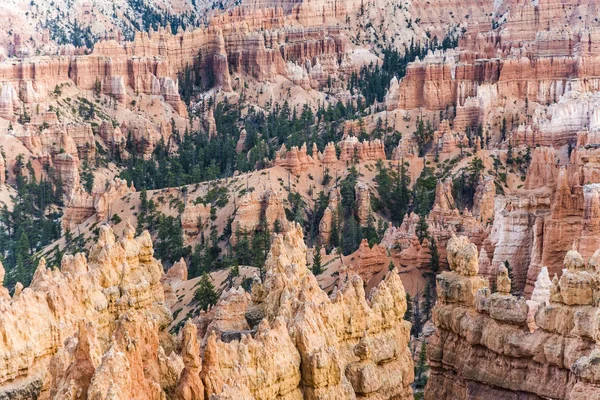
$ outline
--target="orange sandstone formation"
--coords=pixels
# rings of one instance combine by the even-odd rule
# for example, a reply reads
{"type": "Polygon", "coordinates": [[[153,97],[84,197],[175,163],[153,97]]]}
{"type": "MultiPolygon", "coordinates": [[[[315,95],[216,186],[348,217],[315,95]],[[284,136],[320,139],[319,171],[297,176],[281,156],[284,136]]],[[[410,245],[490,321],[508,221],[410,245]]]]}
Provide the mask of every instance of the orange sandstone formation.
{"type": "Polygon", "coordinates": [[[437,279],[438,301],[433,312],[433,320],[437,329],[428,349],[431,373],[425,393],[425,399],[458,399],[469,398],[480,399],[521,397],[526,398],[579,399],[596,397],[599,389],[597,354],[598,327],[596,321],[598,313],[596,300],[598,289],[596,255],[586,264],[578,253],[572,250],[567,253],[564,260],[565,270],[560,280],[555,277],[551,285],[545,268],[536,285],[534,324],[528,324],[529,309],[533,304],[510,294],[511,283],[505,268],[501,267],[497,281],[497,293],[491,293],[486,280],[476,275],[478,271],[476,248],[463,237],[455,237],[449,242],[448,251],[451,271],[442,273],[437,279]]]}
{"type": "Polygon", "coordinates": [[[135,240],[132,226],[128,227],[122,240],[117,242],[109,226],[102,226],[97,244],[90,249],[89,260],[82,254],[64,257],[60,271],[48,269],[42,259],[30,287],[16,292],[11,298],[3,288],[0,292],[0,328],[4,342],[0,352],[0,378],[4,394],[11,398],[159,399],[164,398],[189,399],[268,399],[283,396],[298,398],[355,398],[412,399],[413,363],[408,345],[410,325],[403,317],[407,307],[403,285],[397,273],[393,270],[367,295],[362,280],[355,274],[349,274],[329,298],[321,289],[306,264],[306,250],[300,225],[292,224],[286,234],[275,237],[266,265],[266,273],[263,283],[257,276],[251,294],[235,288],[224,292],[216,305],[195,320],[201,327],[189,321],[184,326],[179,347],[165,330],[171,320],[167,305],[174,294],[172,285],[187,278],[185,262],[177,263],[165,277],[159,262],[152,257],[152,244],[147,231],[135,240]]]}
{"type": "Polygon", "coordinates": [[[161,264],[152,257],[153,251],[150,237],[147,232],[135,239],[133,227],[128,227],[124,238],[117,242],[109,226],[102,226],[98,241],[90,250],[88,259],[81,253],[63,258],[60,270],[47,268],[45,260],[41,260],[30,286],[11,298],[4,296],[0,300],[0,329],[4,343],[0,348],[0,381],[6,394],[19,398],[25,393],[30,393],[31,397],[45,396],[49,393],[61,397],[81,393],[88,398],[99,398],[112,393],[115,398],[156,398],[161,391],[162,372],[178,376],[176,362],[159,369],[160,364],[166,361],[161,345],[170,345],[158,336],[171,320],[170,313],[164,302],[164,292],[160,281],[163,274],[161,264]]]}
{"type": "MultiPolygon", "coordinates": [[[[355,398],[408,399],[413,397],[409,384],[413,379],[412,360],[407,346],[410,324],[402,320],[406,307],[404,289],[397,273],[393,271],[367,296],[363,287],[363,281],[356,275],[350,275],[329,298],[319,287],[315,278],[306,266],[306,250],[300,226],[293,223],[288,232],[275,238],[266,265],[266,275],[264,281],[253,286],[251,301],[236,302],[236,313],[251,330],[239,331],[240,338],[226,341],[225,337],[231,337],[231,332],[225,334],[223,320],[219,330],[206,330],[202,375],[206,395],[216,399],[267,399],[287,396],[291,398],[355,398]]],[[[230,291],[216,306],[236,298],[230,291]]],[[[227,323],[234,330],[239,330],[237,319],[227,323]]]]}
{"type": "Polygon", "coordinates": [[[235,240],[238,233],[244,233],[252,234],[256,228],[260,227],[261,218],[264,218],[269,229],[273,228],[275,221],[279,221],[281,227],[285,230],[287,220],[283,204],[283,198],[281,193],[268,189],[262,195],[258,196],[253,192],[247,194],[242,197],[236,205],[237,207],[234,218],[232,222],[232,228],[233,232],[232,239],[235,240]]]}

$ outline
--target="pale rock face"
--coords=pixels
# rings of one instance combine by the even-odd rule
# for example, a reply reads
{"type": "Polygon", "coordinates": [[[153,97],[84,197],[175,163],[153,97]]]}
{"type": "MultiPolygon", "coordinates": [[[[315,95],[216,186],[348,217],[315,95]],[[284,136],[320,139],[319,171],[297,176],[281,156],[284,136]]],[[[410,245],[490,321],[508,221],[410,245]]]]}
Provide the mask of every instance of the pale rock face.
{"type": "Polygon", "coordinates": [[[496,193],[496,189],[493,177],[487,175],[481,179],[476,189],[472,214],[484,224],[493,224],[495,211],[494,208],[496,193]]]}
{"type": "Polygon", "coordinates": [[[452,181],[449,179],[445,181],[438,181],[436,186],[435,197],[433,208],[436,212],[447,212],[456,208],[455,205],[455,201],[452,195],[452,181]]]}
{"type": "Polygon", "coordinates": [[[221,322],[221,326],[234,327],[240,338],[225,342],[234,332],[208,328],[206,332],[201,376],[205,387],[205,395],[215,399],[271,399],[280,397],[288,399],[315,398],[332,399],[374,396],[383,399],[407,399],[413,397],[409,384],[413,379],[412,361],[407,347],[410,325],[401,319],[406,309],[405,293],[397,273],[392,272],[366,297],[362,280],[356,275],[349,276],[342,286],[330,298],[319,288],[316,280],[306,266],[306,250],[300,225],[292,224],[286,234],[275,237],[265,266],[266,270],[264,283],[257,282],[253,287],[252,299],[243,299],[235,289],[220,299],[215,308],[235,310],[236,316],[245,314],[261,315],[262,319],[248,319],[254,326],[237,325],[238,318],[221,322]],[[249,335],[248,327],[256,332],[253,336],[249,335]]]}
{"type": "Polygon", "coordinates": [[[319,234],[322,244],[326,245],[329,244],[333,227],[334,219],[335,216],[338,211],[338,206],[341,200],[341,195],[338,187],[332,187],[329,192],[329,202],[327,207],[324,212],[323,216],[319,224],[319,234]]]}
{"type": "Polygon", "coordinates": [[[5,287],[4,289],[3,285],[5,277],[5,270],[1,262],[0,263],[0,301],[5,300],[10,300],[10,296],[8,291],[5,287]]]}
{"type": "Polygon", "coordinates": [[[307,147],[305,143],[299,148],[295,145],[288,151],[284,144],[280,150],[276,155],[275,165],[280,166],[288,170],[295,175],[299,175],[308,168],[314,165],[315,161],[312,156],[307,154],[307,147]]]}
{"type": "Polygon", "coordinates": [[[477,248],[474,244],[470,243],[467,237],[463,236],[453,236],[449,241],[447,246],[448,262],[451,270],[465,276],[476,276],[478,272],[478,253],[477,248]]]}
{"type": "Polygon", "coordinates": [[[356,200],[358,210],[357,215],[359,224],[363,226],[367,224],[369,216],[371,215],[370,192],[368,186],[362,182],[358,182],[355,186],[356,200]]]}
{"type": "Polygon", "coordinates": [[[123,150],[126,142],[126,139],[121,130],[119,126],[115,127],[110,121],[104,121],[100,126],[99,134],[107,145],[113,152],[117,149],[123,150]]]}
{"type": "Polygon", "coordinates": [[[550,295],[550,289],[552,285],[552,281],[550,280],[547,267],[543,267],[535,283],[534,289],[532,293],[531,300],[532,301],[545,304],[547,305],[549,303],[550,295]]]}
{"type": "Polygon", "coordinates": [[[126,180],[115,178],[108,183],[108,187],[103,188],[101,192],[94,192],[91,194],[85,191],[82,186],[77,187],[71,195],[68,201],[61,223],[64,229],[75,229],[77,225],[94,215],[97,222],[106,222],[112,215],[109,216],[108,213],[113,202],[127,194],[135,192],[135,186],[127,184],[126,180]]]}
{"type": "Polygon", "coordinates": [[[372,141],[368,141],[360,142],[356,137],[350,136],[338,144],[341,149],[340,160],[343,161],[357,160],[362,161],[369,161],[386,160],[384,144],[380,139],[375,139],[372,141]]]}
{"type": "Polygon", "coordinates": [[[74,337],[67,339],[66,345],[55,354],[50,363],[48,369],[48,376],[46,380],[47,384],[50,389],[50,398],[55,398],[76,399],[78,394],[82,392],[86,394],[95,371],[100,364],[102,357],[102,349],[97,337],[97,328],[91,323],[87,325],[84,321],[80,321],[78,331],[74,337]]]}
{"type": "Polygon", "coordinates": [[[182,258],[171,267],[163,277],[162,282],[164,290],[165,301],[170,309],[177,303],[177,297],[175,293],[175,287],[186,280],[187,280],[188,276],[188,272],[187,265],[184,259],[182,258]]]}
{"type": "MultiPolygon", "coordinates": [[[[16,389],[29,387],[37,380],[41,380],[44,391],[48,390],[62,398],[75,398],[77,393],[87,393],[87,398],[110,398],[137,399],[160,398],[162,377],[156,372],[177,369],[177,361],[169,362],[170,367],[159,368],[159,332],[167,326],[171,318],[164,302],[164,292],[161,284],[162,266],[153,257],[152,243],[147,232],[137,238],[133,237],[133,228],[129,227],[124,238],[117,242],[109,226],[102,226],[97,244],[92,246],[88,260],[82,253],[63,257],[60,271],[48,269],[44,260],[40,261],[30,286],[11,298],[0,297],[0,337],[11,338],[0,349],[0,384],[16,389]],[[135,337],[142,340],[131,341],[135,337]],[[82,318],[89,322],[81,323],[82,318]]],[[[169,372],[169,377],[178,373],[169,372]]]]}
{"type": "Polygon", "coordinates": [[[245,129],[242,129],[241,133],[240,131],[240,136],[238,141],[236,144],[236,153],[240,154],[241,153],[244,151],[245,147],[246,140],[247,136],[247,133],[245,129]]]}
{"type": "Polygon", "coordinates": [[[233,231],[236,235],[231,236],[235,240],[238,232],[252,234],[260,223],[260,217],[263,212],[267,223],[270,229],[272,229],[276,221],[279,221],[281,228],[285,231],[287,223],[287,219],[285,213],[282,194],[268,189],[262,195],[258,196],[253,192],[247,194],[240,199],[237,205],[237,210],[232,223],[232,227],[233,231]]]}
{"type": "Polygon", "coordinates": [[[538,275],[532,292],[531,299],[526,301],[529,308],[528,319],[528,324],[531,332],[538,328],[535,324],[535,315],[540,306],[548,305],[550,301],[552,285],[552,281],[550,280],[547,267],[543,267],[538,275]]]}
{"type": "Polygon", "coordinates": [[[209,222],[211,206],[210,204],[193,204],[189,202],[185,206],[184,211],[181,216],[182,226],[187,234],[194,236],[198,234],[209,222]]]}
{"type": "Polygon", "coordinates": [[[511,290],[511,281],[508,275],[508,269],[503,265],[499,268],[496,283],[498,292],[504,294],[510,294],[511,290]]]}
{"type": "Polygon", "coordinates": [[[556,184],[557,172],[554,156],[554,149],[551,147],[540,147],[533,149],[530,165],[528,169],[524,187],[527,190],[539,189],[541,188],[554,186],[556,184]]]}
{"type": "Polygon", "coordinates": [[[200,373],[202,369],[202,361],[200,357],[200,347],[197,338],[197,328],[192,322],[188,320],[183,329],[183,333],[181,351],[181,355],[185,366],[181,374],[175,393],[175,398],[181,400],[204,400],[204,386],[200,377],[200,373]]]}
{"type": "Polygon", "coordinates": [[[66,198],[70,200],[76,189],[80,187],[80,181],[79,166],[80,162],[78,158],[68,153],[60,153],[54,158],[54,163],[56,178],[62,182],[66,198]]]}
{"type": "Polygon", "coordinates": [[[322,162],[326,165],[331,164],[332,164],[338,161],[337,155],[336,152],[335,145],[332,141],[326,145],[326,146],[323,152],[322,162]]]}
{"type": "MultiPolygon", "coordinates": [[[[600,290],[592,261],[586,265],[578,253],[572,250],[565,257],[565,270],[560,281],[557,276],[550,282],[547,268],[543,268],[536,282],[535,301],[527,301],[509,294],[510,287],[506,269],[500,267],[497,293],[492,294],[486,285],[479,288],[473,298],[473,277],[462,275],[454,271],[444,272],[438,276],[438,301],[433,311],[433,320],[437,331],[429,341],[428,354],[431,371],[425,394],[426,399],[460,399],[473,397],[482,399],[523,397],[528,398],[578,399],[597,395],[600,373],[597,362],[600,355],[596,349],[599,338],[598,307],[594,302],[600,290]],[[449,291],[458,286],[461,290],[449,291]],[[532,305],[538,311],[532,313],[532,305]]],[[[450,246],[457,247],[456,242],[451,240],[450,246]]],[[[448,249],[449,259],[453,252],[448,249]]]]}
{"type": "Polygon", "coordinates": [[[20,106],[18,95],[11,83],[2,83],[0,94],[0,117],[10,120],[15,120],[14,112],[17,112],[20,106]]]}

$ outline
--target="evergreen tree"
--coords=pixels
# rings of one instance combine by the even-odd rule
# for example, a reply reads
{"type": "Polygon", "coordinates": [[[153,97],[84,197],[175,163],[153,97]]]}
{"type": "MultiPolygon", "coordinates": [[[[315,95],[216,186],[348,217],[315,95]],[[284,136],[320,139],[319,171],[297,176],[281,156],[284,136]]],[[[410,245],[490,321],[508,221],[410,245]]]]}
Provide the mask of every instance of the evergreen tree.
{"type": "Polygon", "coordinates": [[[430,122],[428,121],[426,126],[424,122],[420,117],[417,122],[417,129],[413,134],[417,142],[419,154],[420,157],[423,157],[429,148],[433,137],[434,132],[430,122]]]}
{"type": "Polygon", "coordinates": [[[237,265],[233,265],[229,270],[228,277],[227,275],[228,286],[230,289],[233,285],[233,282],[235,278],[239,276],[239,266],[237,265]]]}
{"type": "Polygon", "coordinates": [[[426,376],[424,374],[428,368],[426,362],[426,344],[425,340],[422,340],[418,359],[417,363],[415,367],[415,387],[422,390],[426,386],[427,380],[426,376]]]}
{"type": "Polygon", "coordinates": [[[337,248],[339,245],[339,220],[338,216],[339,214],[338,212],[334,212],[332,218],[332,223],[330,236],[329,240],[329,244],[331,248],[337,248]]]}
{"type": "Polygon", "coordinates": [[[404,320],[411,321],[413,320],[413,304],[412,299],[409,293],[407,291],[406,293],[406,302],[407,306],[406,311],[404,315],[404,320]]]}
{"type": "Polygon", "coordinates": [[[420,336],[422,330],[423,324],[423,319],[422,321],[423,316],[421,310],[420,299],[420,295],[418,292],[413,299],[413,315],[412,322],[411,335],[416,337],[420,336]]]}
{"type": "Polygon", "coordinates": [[[420,215],[419,220],[416,226],[415,231],[416,235],[419,240],[419,243],[423,243],[424,239],[429,237],[429,230],[428,232],[429,227],[425,219],[425,215],[420,215]]]}
{"type": "Polygon", "coordinates": [[[437,179],[433,172],[434,172],[433,168],[425,167],[421,173],[420,177],[417,179],[413,188],[413,196],[414,212],[420,215],[428,215],[432,208],[435,200],[435,192],[437,184],[437,179]]]}
{"type": "Polygon", "coordinates": [[[200,308],[205,311],[211,306],[215,304],[218,300],[218,296],[208,274],[204,273],[200,279],[198,286],[198,288],[195,293],[194,298],[198,303],[200,308]]]}
{"type": "Polygon", "coordinates": [[[83,171],[81,175],[81,179],[83,186],[86,191],[86,192],[91,193],[94,185],[94,175],[92,171],[90,169],[86,162],[83,167],[83,171]]]}
{"type": "Polygon", "coordinates": [[[252,252],[251,252],[249,239],[246,230],[239,230],[239,228],[236,232],[236,242],[234,246],[234,251],[235,257],[240,265],[252,265],[252,252]]]}
{"type": "Polygon", "coordinates": [[[431,285],[430,282],[427,282],[423,293],[424,301],[424,305],[423,310],[425,318],[426,321],[430,319],[431,317],[431,312],[433,307],[435,303],[434,291],[431,289],[431,285]]]}
{"type": "Polygon", "coordinates": [[[276,219],[274,222],[273,227],[274,233],[277,234],[281,233],[282,232],[282,228],[281,223],[279,219],[276,219]]]}
{"type": "Polygon", "coordinates": [[[359,246],[362,239],[360,230],[360,226],[358,224],[354,215],[351,215],[346,225],[344,230],[344,234],[342,237],[342,242],[343,254],[350,254],[357,250],[359,246]]]}
{"type": "Polygon", "coordinates": [[[183,257],[187,257],[190,251],[189,247],[184,247],[183,230],[180,217],[167,216],[161,215],[158,222],[157,236],[154,247],[156,256],[168,265],[171,265],[183,257]]]}
{"type": "Polygon", "coordinates": [[[324,272],[323,271],[322,262],[322,257],[320,253],[321,252],[321,248],[319,245],[315,246],[313,260],[312,271],[315,276],[319,275],[324,272]]]}
{"type": "Polygon", "coordinates": [[[366,226],[362,230],[362,236],[367,239],[370,247],[376,244],[380,241],[378,233],[375,224],[374,217],[370,209],[367,219],[366,226]]]}
{"type": "Polygon", "coordinates": [[[397,225],[401,224],[404,217],[408,210],[411,194],[409,189],[410,179],[406,167],[403,161],[398,166],[396,171],[391,171],[380,162],[377,163],[378,172],[375,179],[379,196],[378,200],[374,199],[374,209],[377,211],[383,211],[390,219],[393,223],[397,225]]]}
{"type": "Polygon", "coordinates": [[[437,244],[434,238],[431,238],[429,247],[430,255],[430,259],[428,267],[431,272],[433,275],[433,279],[435,282],[435,276],[439,273],[440,269],[439,259],[439,255],[437,247],[437,244]]]}

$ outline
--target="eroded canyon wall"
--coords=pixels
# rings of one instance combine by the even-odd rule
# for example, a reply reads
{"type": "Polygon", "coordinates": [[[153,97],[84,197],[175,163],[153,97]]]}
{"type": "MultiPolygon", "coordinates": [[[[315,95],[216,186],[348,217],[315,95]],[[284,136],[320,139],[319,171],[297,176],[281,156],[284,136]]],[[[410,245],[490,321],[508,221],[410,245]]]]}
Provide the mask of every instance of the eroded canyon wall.
{"type": "Polygon", "coordinates": [[[487,399],[491,398],[558,399],[572,399],[595,398],[600,390],[598,375],[598,323],[600,316],[597,300],[600,290],[598,284],[598,251],[586,264],[581,255],[572,249],[565,255],[563,276],[550,281],[547,270],[543,269],[536,283],[531,301],[511,295],[511,282],[506,268],[501,267],[496,278],[496,292],[492,293],[486,279],[478,276],[477,248],[464,237],[453,237],[448,246],[449,272],[444,272],[437,277],[438,301],[433,311],[433,321],[437,329],[428,347],[431,374],[425,393],[425,399],[487,399]]]}

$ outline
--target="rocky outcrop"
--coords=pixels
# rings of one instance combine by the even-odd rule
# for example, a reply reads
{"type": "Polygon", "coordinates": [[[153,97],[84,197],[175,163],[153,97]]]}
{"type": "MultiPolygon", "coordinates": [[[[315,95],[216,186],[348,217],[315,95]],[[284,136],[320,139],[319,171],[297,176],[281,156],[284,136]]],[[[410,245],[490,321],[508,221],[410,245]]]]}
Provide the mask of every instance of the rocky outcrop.
{"type": "Polygon", "coordinates": [[[64,229],[74,229],[78,224],[95,215],[96,222],[107,222],[111,218],[110,211],[114,202],[120,198],[136,191],[133,185],[128,185],[126,180],[118,178],[113,178],[101,192],[96,192],[88,193],[80,186],[73,191],[67,203],[61,223],[64,229]]]}
{"type": "Polygon", "coordinates": [[[480,181],[476,189],[473,201],[474,202],[472,212],[475,217],[485,224],[491,224],[494,220],[494,208],[496,193],[496,188],[493,177],[487,175],[481,177],[480,181]]]}
{"type": "Polygon", "coordinates": [[[598,393],[597,365],[593,365],[596,358],[597,323],[598,308],[594,300],[599,289],[596,284],[597,269],[594,256],[587,265],[578,253],[572,250],[567,253],[564,260],[565,269],[561,278],[550,283],[545,268],[537,281],[534,304],[509,294],[511,285],[506,269],[502,267],[496,280],[497,292],[492,294],[485,279],[472,275],[477,273],[477,251],[463,238],[450,241],[448,254],[451,271],[442,273],[437,279],[438,301],[432,312],[437,331],[429,343],[428,351],[431,373],[425,392],[425,399],[487,399],[492,397],[505,398],[525,398],[580,399],[582,395],[593,396],[598,393]],[[530,308],[533,304],[537,309],[531,322],[530,308]]]}
{"type": "Polygon", "coordinates": [[[312,156],[307,154],[307,147],[305,143],[299,148],[294,146],[288,151],[284,144],[278,153],[276,152],[275,165],[283,167],[295,175],[298,175],[305,170],[314,165],[315,161],[312,156]]]}
{"type": "Polygon", "coordinates": [[[88,398],[104,398],[108,394],[118,399],[133,398],[160,398],[169,376],[179,376],[176,359],[168,361],[161,347],[160,332],[166,328],[172,317],[164,302],[164,292],[160,281],[163,274],[161,264],[152,257],[153,251],[150,237],[147,232],[135,239],[132,226],[127,228],[123,239],[117,242],[109,226],[102,226],[96,245],[91,246],[88,257],[80,253],[63,257],[60,270],[47,268],[45,260],[41,259],[30,286],[11,298],[0,298],[0,336],[5,339],[0,349],[0,384],[15,390],[41,382],[36,397],[49,395],[64,398],[77,398],[82,395],[88,398]]]}
{"type": "Polygon", "coordinates": [[[370,247],[367,240],[363,239],[357,251],[351,255],[358,260],[356,267],[354,269],[359,276],[367,283],[371,281],[371,278],[382,271],[388,268],[389,265],[385,247],[377,244],[370,247]]]}
{"type": "Polygon", "coordinates": [[[111,152],[111,154],[116,154],[117,151],[124,153],[124,150],[126,142],[126,138],[119,126],[114,126],[112,122],[103,121],[99,129],[99,134],[108,148],[111,152]]]}
{"type": "Polygon", "coordinates": [[[245,195],[239,200],[232,224],[233,233],[232,238],[234,242],[238,233],[244,233],[252,234],[261,224],[261,218],[264,218],[269,229],[272,229],[276,221],[279,221],[280,227],[285,230],[287,224],[287,220],[283,203],[282,193],[271,190],[266,190],[263,194],[259,196],[252,192],[245,195]]]}
{"type": "Polygon", "coordinates": [[[202,367],[202,361],[200,357],[200,347],[197,338],[197,327],[190,321],[185,324],[183,330],[182,345],[182,349],[181,353],[185,367],[182,372],[177,386],[175,392],[175,398],[181,400],[204,400],[204,387],[200,375],[202,367]]]}
{"type": "Polygon", "coordinates": [[[332,164],[338,161],[338,160],[334,142],[329,142],[325,147],[323,153],[322,161],[324,165],[331,164],[332,164]]]}
{"type": "Polygon", "coordinates": [[[350,136],[339,143],[339,145],[341,152],[339,159],[342,161],[371,161],[384,160],[386,159],[384,145],[382,141],[378,139],[374,139],[373,141],[368,141],[360,142],[355,136],[350,136]]]}
{"type": "Polygon", "coordinates": [[[79,168],[80,162],[77,156],[66,153],[61,153],[56,155],[53,162],[56,180],[62,185],[66,198],[69,199],[75,193],[76,189],[80,188],[80,177],[79,168]]]}
{"type": "MultiPolygon", "coordinates": [[[[357,209],[357,219],[360,225],[367,225],[369,217],[373,218],[371,210],[370,195],[369,187],[365,183],[361,182],[357,182],[355,186],[355,193],[357,209]]],[[[376,223],[373,219],[372,224],[376,223]]]]}
{"type": "Polygon", "coordinates": [[[192,202],[188,202],[185,206],[184,210],[181,216],[182,227],[183,227],[187,235],[191,236],[195,236],[208,225],[212,206],[209,204],[193,204],[192,202]]]}
{"type": "Polygon", "coordinates": [[[532,153],[531,161],[529,166],[524,184],[524,190],[532,190],[551,187],[555,187],[558,172],[556,166],[554,151],[553,147],[540,147],[535,148],[532,153]]]}
{"type": "Polygon", "coordinates": [[[319,236],[321,241],[323,245],[328,245],[330,241],[334,223],[339,211],[339,207],[341,199],[339,188],[334,187],[329,190],[329,202],[327,207],[324,212],[320,222],[319,223],[319,236]]]}
{"type": "Polygon", "coordinates": [[[268,399],[280,397],[301,398],[359,398],[406,399],[413,398],[409,384],[413,379],[413,368],[408,343],[410,324],[402,319],[406,308],[405,293],[398,275],[393,271],[367,296],[364,291],[363,282],[357,275],[349,275],[340,288],[336,289],[330,298],[320,289],[314,276],[309,272],[306,262],[306,250],[300,226],[293,223],[288,232],[275,238],[265,266],[266,272],[264,282],[255,283],[252,290],[252,301],[246,304],[246,316],[251,332],[239,331],[240,338],[226,342],[224,337],[232,337],[232,332],[206,330],[202,375],[206,396],[217,399],[268,399]]]}

